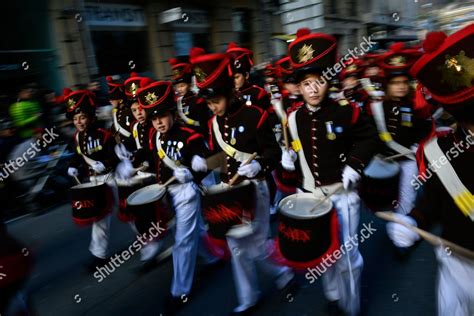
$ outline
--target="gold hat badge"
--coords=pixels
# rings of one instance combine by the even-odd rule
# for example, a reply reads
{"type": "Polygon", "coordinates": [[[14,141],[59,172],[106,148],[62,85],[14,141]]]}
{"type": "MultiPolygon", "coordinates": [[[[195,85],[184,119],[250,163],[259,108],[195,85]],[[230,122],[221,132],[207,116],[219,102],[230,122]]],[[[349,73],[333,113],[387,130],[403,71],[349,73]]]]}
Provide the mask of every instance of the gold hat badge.
{"type": "Polygon", "coordinates": [[[458,55],[453,56],[447,55],[445,57],[445,62],[443,66],[438,67],[441,71],[443,77],[442,81],[448,83],[453,89],[457,89],[461,87],[472,87],[472,82],[474,79],[474,59],[469,57],[465,55],[465,51],[461,51],[458,55]]]}
{"type": "Polygon", "coordinates": [[[298,59],[299,63],[304,63],[312,59],[313,57],[314,51],[312,48],[312,44],[308,46],[309,45],[304,44],[298,51],[298,59]]]}
{"type": "Polygon", "coordinates": [[[398,66],[398,67],[406,65],[406,58],[404,56],[398,55],[391,58],[390,57],[389,64],[393,66],[398,66]]]}
{"type": "Polygon", "coordinates": [[[145,97],[146,102],[149,106],[150,105],[154,103],[158,100],[158,96],[156,96],[154,92],[148,92],[146,96],[145,97]]]}
{"type": "Polygon", "coordinates": [[[76,101],[74,99],[70,98],[69,98],[67,102],[67,104],[69,108],[73,108],[76,104],[76,101]]]}
{"type": "Polygon", "coordinates": [[[204,81],[206,79],[207,75],[201,68],[196,66],[195,68],[194,66],[194,71],[197,81],[200,82],[204,81]]]}

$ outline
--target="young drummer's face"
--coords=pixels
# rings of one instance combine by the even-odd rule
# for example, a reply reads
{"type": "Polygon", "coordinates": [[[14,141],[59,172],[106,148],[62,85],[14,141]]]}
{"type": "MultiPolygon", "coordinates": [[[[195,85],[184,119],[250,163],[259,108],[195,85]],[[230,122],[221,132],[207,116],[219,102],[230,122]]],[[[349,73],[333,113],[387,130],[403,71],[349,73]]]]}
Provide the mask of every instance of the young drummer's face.
{"type": "Polygon", "coordinates": [[[407,96],[409,92],[409,81],[408,77],[404,76],[396,76],[390,80],[387,86],[387,93],[389,97],[398,98],[402,98],[407,96]]]}
{"type": "Polygon", "coordinates": [[[343,89],[351,89],[357,86],[358,82],[357,78],[353,77],[354,76],[350,76],[346,78],[342,81],[343,89]]]}
{"type": "Polygon", "coordinates": [[[168,111],[168,112],[158,115],[155,116],[151,119],[153,127],[159,132],[163,134],[168,132],[172,127],[174,123],[174,117],[172,113],[168,111]]]}
{"type": "Polygon", "coordinates": [[[134,117],[139,123],[143,124],[146,120],[146,113],[142,107],[136,102],[134,102],[131,106],[131,110],[134,117]]]}
{"type": "Polygon", "coordinates": [[[225,97],[223,96],[217,96],[219,97],[212,98],[207,100],[208,108],[212,111],[214,115],[223,116],[225,113],[227,105],[227,101],[225,97]]]}
{"type": "Polygon", "coordinates": [[[110,100],[110,102],[113,107],[114,108],[118,108],[121,102],[120,101],[122,100],[118,100],[119,99],[115,100],[110,100]]]}
{"type": "Polygon", "coordinates": [[[328,88],[328,82],[320,77],[319,75],[315,75],[311,74],[312,75],[306,75],[303,80],[299,84],[299,89],[306,103],[312,106],[316,106],[320,104],[323,100],[327,92],[328,88]]]}
{"type": "Polygon", "coordinates": [[[89,122],[89,117],[84,113],[80,112],[80,113],[74,115],[73,119],[73,123],[76,128],[79,132],[82,132],[87,129],[88,126],[90,121],[89,122]]]}
{"type": "Polygon", "coordinates": [[[182,82],[181,83],[177,83],[175,86],[175,90],[176,90],[179,96],[184,96],[190,89],[190,84],[182,82]]]}
{"type": "Polygon", "coordinates": [[[237,90],[243,87],[247,78],[248,78],[248,74],[246,75],[245,75],[241,73],[237,73],[235,74],[234,75],[234,86],[237,90]]]}

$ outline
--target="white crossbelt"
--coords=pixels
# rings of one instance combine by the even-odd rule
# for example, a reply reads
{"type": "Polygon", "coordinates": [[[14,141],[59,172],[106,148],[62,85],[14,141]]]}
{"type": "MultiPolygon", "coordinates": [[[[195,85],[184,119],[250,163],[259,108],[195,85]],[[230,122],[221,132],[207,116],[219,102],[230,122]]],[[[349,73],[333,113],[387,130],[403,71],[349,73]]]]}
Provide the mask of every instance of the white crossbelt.
{"type": "Polygon", "coordinates": [[[374,117],[378,132],[379,132],[379,136],[386,144],[390,148],[398,153],[403,154],[408,158],[412,160],[417,160],[411,151],[411,150],[394,141],[391,135],[388,131],[385,122],[385,118],[384,114],[382,101],[374,101],[376,102],[371,102],[370,106],[374,117]]]}
{"type": "Polygon", "coordinates": [[[133,127],[133,137],[134,137],[137,148],[138,149],[142,149],[142,147],[139,139],[138,130],[138,123],[139,125],[138,121],[133,127]]]}
{"type": "Polygon", "coordinates": [[[224,152],[229,156],[242,163],[242,162],[246,161],[250,158],[252,154],[240,151],[228,144],[223,140],[222,135],[219,129],[219,126],[217,122],[217,117],[216,115],[213,119],[212,124],[213,129],[217,142],[224,152]]]}
{"type": "Polygon", "coordinates": [[[440,161],[440,157],[445,157],[447,163],[433,171],[435,172],[443,185],[453,199],[455,203],[465,216],[468,216],[474,222],[474,197],[470,191],[463,184],[449,161],[444,154],[437,142],[437,138],[435,137],[428,142],[425,146],[424,152],[431,166],[433,162],[440,161]]]}
{"type": "Polygon", "coordinates": [[[125,129],[118,123],[117,114],[117,109],[114,109],[113,112],[113,116],[114,126],[116,130],[117,131],[124,136],[128,138],[129,137],[131,136],[131,133],[125,129]]]}
{"type": "Polygon", "coordinates": [[[181,96],[177,101],[178,114],[179,116],[186,124],[194,126],[200,126],[200,123],[199,122],[188,117],[184,114],[182,103],[184,96],[181,96]]]}

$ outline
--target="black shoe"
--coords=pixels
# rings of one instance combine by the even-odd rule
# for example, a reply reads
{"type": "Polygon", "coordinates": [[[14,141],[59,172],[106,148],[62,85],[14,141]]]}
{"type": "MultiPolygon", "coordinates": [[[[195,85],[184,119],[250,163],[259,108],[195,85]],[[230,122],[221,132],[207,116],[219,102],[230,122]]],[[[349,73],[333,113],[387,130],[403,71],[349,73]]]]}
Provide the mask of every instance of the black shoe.
{"type": "Polygon", "coordinates": [[[108,259],[105,259],[94,256],[93,255],[89,262],[88,262],[85,264],[85,268],[88,272],[92,272],[91,273],[95,271],[99,268],[107,264],[108,263],[108,259]]]}
{"type": "Polygon", "coordinates": [[[343,311],[339,308],[338,303],[338,301],[330,301],[327,305],[327,315],[330,316],[344,316],[344,315],[343,311]]]}
{"type": "Polygon", "coordinates": [[[184,295],[182,295],[178,297],[171,296],[173,295],[168,296],[165,302],[164,313],[165,316],[175,315],[179,310],[189,303],[190,298],[189,295],[183,294],[184,295]]]}

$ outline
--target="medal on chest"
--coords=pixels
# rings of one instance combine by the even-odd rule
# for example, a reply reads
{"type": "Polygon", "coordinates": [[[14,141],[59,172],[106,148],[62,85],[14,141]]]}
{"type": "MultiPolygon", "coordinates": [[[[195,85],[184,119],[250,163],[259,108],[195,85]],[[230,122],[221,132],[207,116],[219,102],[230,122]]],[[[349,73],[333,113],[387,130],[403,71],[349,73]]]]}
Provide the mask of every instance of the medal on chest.
{"type": "Polygon", "coordinates": [[[400,108],[401,116],[401,125],[407,127],[411,127],[413,126],[412,117],[413,115],[411,109],[407,107],[402,107],[400,108]]]}
{"type": "Polygon", "coordinates": [[[336,134],[334,132],[333,126],[333,122],[331,121],[327,121],[325,122],[326,130],[326,135],[327,139],[331,140],[335,140],[336,138],[336,134]]]}

